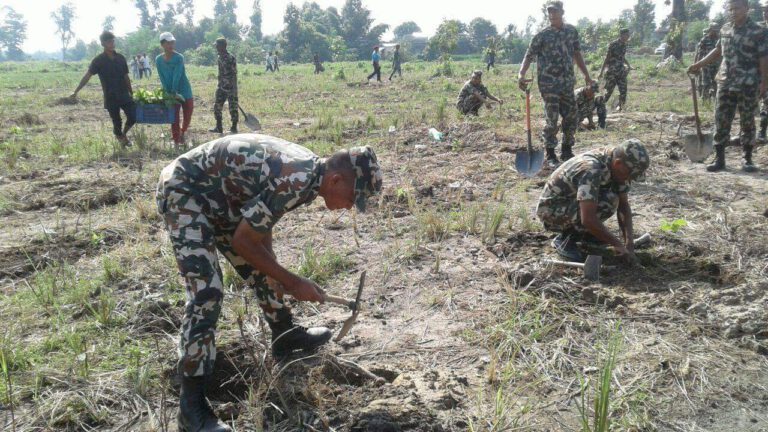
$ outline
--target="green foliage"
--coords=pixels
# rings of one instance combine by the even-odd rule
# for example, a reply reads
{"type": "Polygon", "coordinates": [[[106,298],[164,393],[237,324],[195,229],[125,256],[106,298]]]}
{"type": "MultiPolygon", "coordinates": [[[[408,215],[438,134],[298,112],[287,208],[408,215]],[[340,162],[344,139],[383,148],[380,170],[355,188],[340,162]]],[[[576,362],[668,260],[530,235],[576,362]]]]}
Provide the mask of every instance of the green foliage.
{"type": "Polygon", "coordinates": [[[676,233],[683,229],[683,228],[687,227],[688,223],[685,219],[677,219],[671,222],[664,219],[661,222],[660,228],[663,232],[672,233],[676,233]]]}
{"type": "Polygon", "coordinates": [[[433,60],[439,57],[444,61],[449,58],[451,54],[455,52],[458,46],[459,36],[464,30],[463,24],[457,20],[444,20],[438,28],[434,36],[429,41],[426,51],[426,59],[433,60]]]}
{"type": "Polygon", "coordinates": [[[332,250],[318,253],[312,244],[308,243],[303,250],[299,267],[297,273],[301,276],[305,277],[313,281],[319,285],[324,285],[336,276],[340,272],[351,268],[353,262],[345,255],[332,250]]]}
{"type": "Polygon", "coordinates": [[[62,60],[66,59],[66,51],[69,44],[74,37],[74,33],[72,29],[72,23],[76,16],[74,6],[69,2],[62,5],[57,9],[51,13],[51,17],[57,27],[56,34],[59,35],[62,47],[62,60]]]}
{"type": "Polygon", "coordinates": [[[17,13],[14,9],[9,6],[5,6],[1,9],[3,14],[2,21],[0,21],[0,49],[4,50],[5,58],[12,61],[20,61],[24,59],[24,54],[22,50],[22,46],[26,39],[27,22],[21,14],[17,13]]]}
{"type": "Polygon", "coordinates": [[[169,107],[179,103],[175,96],[167,92],[161,88],[152,91],[140,88],[134,92],[134,100],[139,104],[162,104],[169,107]]]}
{"type": "Polygon", "coordinates": [[[406,21],[394,28],[393,32],[396,39],[402,39],[415,33],[421,32],[421,28],[413,21],[406,21]]]}
{"type": "Polygon", "coordinates": [[[603,365],[600,369],[599,378],[595,390],[593,418],[591,426],[589,416],[586,408],[587,404],[587,386],[582,377],[582,383],[581,402],[578,406],[580,414],[580,419],[582,428],[582,432],[608,432],[611,428],[611,423],[609,418],[611,401],[611,384],[616,363],[616,358],[621,348],[621,338],[620,327],[618,324],[610,338],[605,359],[603,365]]]}

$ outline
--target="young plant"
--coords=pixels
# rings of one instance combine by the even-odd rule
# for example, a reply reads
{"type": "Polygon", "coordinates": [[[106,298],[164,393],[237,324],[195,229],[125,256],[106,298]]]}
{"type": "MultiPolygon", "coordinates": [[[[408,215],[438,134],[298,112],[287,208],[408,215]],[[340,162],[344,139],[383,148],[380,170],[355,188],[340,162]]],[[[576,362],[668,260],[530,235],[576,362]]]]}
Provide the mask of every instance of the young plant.
{"type": "Polygon", "coordinates": [[[609,418],[611,401],[611,384],[616,362],[616,358],[621,348],[621,339],[620,326],[617,324],[615,329],[610,338],[605,361],[599,372],[599,379],[595,389],[593,419],[591,426],[587,408],[587,393],[586,389],[587,385],[584,381],[583,377],[581,378],[582,384],[581,402],[578,406],[582,428],[582,432],[609,432],[611,423],[609,418]]]}

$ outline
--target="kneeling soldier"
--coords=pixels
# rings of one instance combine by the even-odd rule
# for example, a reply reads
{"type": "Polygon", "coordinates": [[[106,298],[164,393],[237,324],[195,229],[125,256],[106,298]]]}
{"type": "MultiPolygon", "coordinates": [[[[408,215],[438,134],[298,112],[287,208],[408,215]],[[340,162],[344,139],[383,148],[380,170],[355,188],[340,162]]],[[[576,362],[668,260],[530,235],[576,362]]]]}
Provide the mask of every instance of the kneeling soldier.
{"type": "Polygon", "coordinates": [[[642,143],[634,138],[619,145],[602,148],[581,154],[562,164],[548,179],[538,203],[537,215],[547,230],[559,233],[552,244],[560,255],[572,261],[584,261],[583,255],[575,242],[590,239],[590,235],[598,241],[614,247],[617,254],[630,263],[635,262],[632,227],[632,216],[628,198],[630,182],[642,180],[650,162],[648,154],[642,143]],[[622,239],[615,237],[602,223],[616,213],[622,232],[622,239]]]}
{"type": "Polygon", "coordinates": [[[476,69],[472,74],[470,79],[463,86],[458,96],[456,105],[458,110],[464,115],[471,114],[477,116],[479,110],[484,104],[490,106],[489,100],[498,102],[499,104],[503,104],[503,100],[497,98],[489,93],[488,89],[482,84],[482,71],[476,69]]]}

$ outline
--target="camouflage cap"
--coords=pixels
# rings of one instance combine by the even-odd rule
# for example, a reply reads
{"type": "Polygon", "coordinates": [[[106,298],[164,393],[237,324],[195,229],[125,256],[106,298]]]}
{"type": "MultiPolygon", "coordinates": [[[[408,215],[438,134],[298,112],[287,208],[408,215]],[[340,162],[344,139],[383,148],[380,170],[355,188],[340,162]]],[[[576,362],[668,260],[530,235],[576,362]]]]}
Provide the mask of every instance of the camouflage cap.
{"type": "MultiPolygon", "coordinates": [[[[707,29],[705,30],[710,31],[719,31],[720,29],[720,25],[716,22],[710,22],[707,29]]],[[[764,4],[768,4],[768,3],[764,3],[764,4]]]]}
{"type": "Polygon", "coordinates": [[[546,10],[553,9],[559,10],[559,11],[563,12],[564,10],[562,1],[552,0],[551,0],[546,3],[546,10]]]}
{"type": "Polygon", "coordinates": [[[220,37],[216,39],[215,44],[216,46],[223,45],[221,46],[226,46],[227,44],[227,39],[223,37],[220,37]]]}
{"type": "Polygon", "coordinates": [[[474,70],[471,75],[472,78],[477,77],[482,77],[483,73],[483,71],[481,70],[474,70]]]}
{"type": "Polygon", "coordinates": [[[644,145],[638,139],[628,139],[614,148],[614,150],[620,150],[624,156],[622,160],[630,170],[630,179],[634,181],[645,181],[645,172],[650,164],[650,158],[644,145]]]}
{"type": "Polygon", "coordinates": [[[349,149],[349,153],[352,165],[355,169],[356,178],[355,181],[355,204],[358,211],[365,212],[366,208],[366,199],[379,193],[382,187],[382,176],[375,152],[372,148],[368,146],[356,147],[349,149]]]}
{"type": "Polygon", "coordinates": [[[631,32],[629,28],[621,28],[620,30],[620,34],[630,34],[631,32]]]}
{"type": "Polygon", "coordinates": [[[595,92],[599,92],[599,82],[597,81],[593,81],[590,87],[591,87],[592,91],[595,92]]]}

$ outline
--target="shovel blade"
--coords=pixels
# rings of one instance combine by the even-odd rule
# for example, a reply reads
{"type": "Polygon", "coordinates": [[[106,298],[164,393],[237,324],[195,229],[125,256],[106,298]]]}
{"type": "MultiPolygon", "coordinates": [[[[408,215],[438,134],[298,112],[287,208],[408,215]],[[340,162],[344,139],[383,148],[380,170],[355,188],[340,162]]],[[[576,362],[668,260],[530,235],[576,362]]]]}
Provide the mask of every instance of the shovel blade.
{"type": "Polygon", "coordinates": [[[534,177],[542,169],[544,158],[544,153],[540,150],[530,151],[532,152],[525,151],[517,152],[515,162],[515,166],[518,173],[525,177],[534,177]]]}
{"type": "Polygon", "coordinates": [[[257,117],[251,114],[245,114],[245,119],[244,121],[246,125],[247,126],[253,131],[257,131],[261,130],[261,126],[260,122],[257,117]]]}
{"type": "Polygon", "coordinates": [[[711,135],[703,134],[700,140],[697,134],[683,136],[684,149],[689,160],[695,163],[699,163],[703,161],[713,153],[713,138],[711,135]]]}

